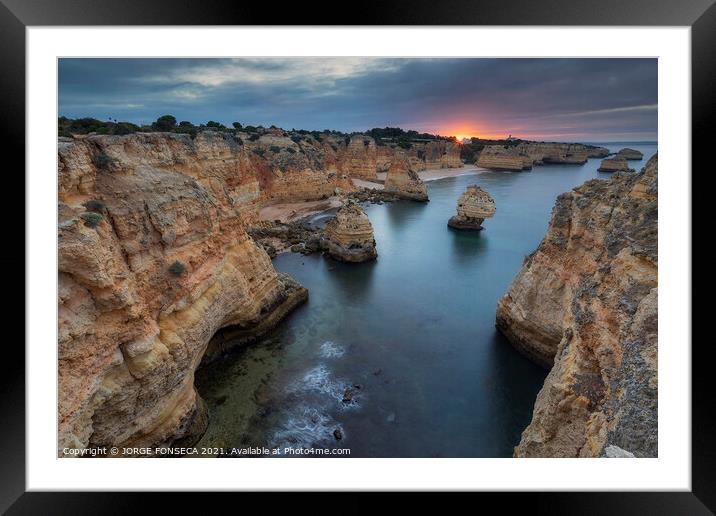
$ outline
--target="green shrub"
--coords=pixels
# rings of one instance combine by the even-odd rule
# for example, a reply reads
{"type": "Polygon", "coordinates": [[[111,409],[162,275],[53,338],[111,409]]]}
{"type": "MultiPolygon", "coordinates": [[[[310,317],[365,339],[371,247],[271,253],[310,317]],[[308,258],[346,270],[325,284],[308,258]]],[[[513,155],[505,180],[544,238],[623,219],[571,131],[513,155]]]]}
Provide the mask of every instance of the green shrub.
{"type": "Polygon", "coordinates": [[[177,121],[175,117],[171,115],[162,115],[152,124],[152,128],[157,131],[167,132],[172,131],[176,127],[177,121]]]}
{"type": "Polygon", "coordinates": [[[237,136],[236,135],[235,140],[239,145],[243,145],[243,140],[239,137],[237,136]]]}
{"type": "Polygon", "coordinates": [[[93,212],[85,212],[80,215],[86,226],[94,229],[102,222],[103,218],[101,214],[93,212]]]}
{"type": "Polygon", "coordinates": [[[302,141],[302,137],[298,136],[299,135],[294,135],[293,137],[292,135],[290,139],[295,143],[298,144],[302,141]]]}
{"type": "Polygon", "coordinates": [[[180,276],[185,272],[186,268],[184,264],[179,261],[174,261],[169,267],[169,272],[174,275],[176,276],[180,276]]]}
{"type": "Polygon", "coordinates": [[[106,207],[103,202],[96,200],[92,199],[83,203],[83,205],[88,212],[92,212],[101,214],[105,211],[106,207]]]}
{"type": "Polygon", "coordinates": [[[249,138],[250,141],[257,141],[260,137],[260,135],[256,133],[254,133],[250,135],[249,138]]]}
{"type": "Polygon", "coordinates": [[[275,153],[279,153],[281,150],[282,149],[278,146],[272,145],[274,146],[270,146],[270,148],[271,152],[275,153]]]}
{"type": "Polygon", "coordinates": [[[265,153],[265,150],[263,149],[255,149],[253,150],[254,154],[255,154],[261,157],[263,157],[265,153]]]}
{"type": "Polygon", "coordinates": [[[292,148],[288,147],[290,148],[285,149],[291,154],[292,154],[296,153],[296,150],[292,148]]]}
{"type": "Polygon", "coordinates": [[[238,122],[233,122],[232,124],[235,129],[237,130],[241,130],[242,128],[242,124],[238,122]]]}

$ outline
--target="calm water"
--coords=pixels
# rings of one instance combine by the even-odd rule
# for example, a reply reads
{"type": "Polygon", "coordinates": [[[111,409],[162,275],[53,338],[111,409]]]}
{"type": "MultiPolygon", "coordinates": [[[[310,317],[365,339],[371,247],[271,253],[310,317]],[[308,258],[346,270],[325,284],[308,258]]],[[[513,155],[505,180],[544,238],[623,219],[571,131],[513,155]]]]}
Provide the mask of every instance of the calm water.
{"type": "MultiPolygon", "coordinates": [[[[250,446],[348,447],[352,457],[509,457],[531,415],[534,400],[547,373],[518,354],[494,328],[495,307],[527,255],[533,251],[545,233],[555,197],[590,178],[608,176],[596,172],[600,160],[593,159],[583,166],[542,166],[523,173],[487,172],[429,182],[429,204],[404,202],[366,207],[374,228],[379,257],[375,263],[344,264],[316,255],[280,254],[274,261],[276,269],[290,274],[310,290],[310,300],[261,343],[236,351],[216,364],[197,372],[197,388],[210,407],[210,427],[199,446],[245,447],[250,446]],[[484,223],[485,230],[476,234],[451,231],[445,223],[455,212],[456,201],[467,185],[475,183],[488,191],[496,201],[497,215],[484,223]],[[345,405],[342,400],[345,388],[353,386],[355,403],[345,405]],[[332,434],[337,428],[343,434],[340,442],[332,434]]],[[[657,145],[628,143],[645,154],[643,162],[630,162],[637,171],[654,154],[657,145]]],[[[616,151],[625,144],[602,144],[616,151]]]]}

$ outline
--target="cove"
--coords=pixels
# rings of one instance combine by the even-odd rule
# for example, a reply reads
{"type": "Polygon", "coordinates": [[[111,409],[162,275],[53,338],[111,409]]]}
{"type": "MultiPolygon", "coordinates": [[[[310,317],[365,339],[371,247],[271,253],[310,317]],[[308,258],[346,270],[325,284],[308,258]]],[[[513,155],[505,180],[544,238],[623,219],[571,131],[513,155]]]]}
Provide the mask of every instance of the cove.
{"type": "MultiPolygon", "coordinates": [[[[377,262],[343,264],[318,255],[281,254],[273,260],[277,271],[289,273],[310,291],[309,299],[263,340],[234,352],[196,373],[196,387],[209,406],[210,426],[198,446],[229,447],[260,446],[350,448],[350,457],[509,457],[531,415],[535,399],[547,373],[517,353],[494,328],[495,307],[527,255],[533,251],[543,237],[556,196],[591,178],[609,177],[597,171],[600,160],[591,158],[584,166],[552,165],[535,167],[531,172],[489,172],[443,179],[428,183],[430,203],[399,202],[365,207],[373,226],[379,255],[377,262]],[[484,223],[485,230],[474,234],[450,230],[445,223],[455,212],[455,202],[467,185],[476,183],[491,194],[498,208],[495,216],[484,223]],[[350,403],[342,401],[347,388],[354,394],[350,403]]],[[[645,159],[628,163],[638,171],[656,151],[656,145],[625,142],[600,144],[614,151],[627,146],[642,151],[645,159]]]]}

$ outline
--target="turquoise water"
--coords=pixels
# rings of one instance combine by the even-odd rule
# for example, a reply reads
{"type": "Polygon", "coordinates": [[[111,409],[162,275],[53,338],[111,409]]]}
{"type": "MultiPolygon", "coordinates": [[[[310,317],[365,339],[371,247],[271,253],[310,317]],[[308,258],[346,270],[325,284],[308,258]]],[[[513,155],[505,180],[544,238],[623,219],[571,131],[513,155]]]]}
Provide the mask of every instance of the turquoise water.
{"type": "MultiPolygon", "coordinates": [[[[310,299],[263,341],[225,357],[219,363],[197,372],[197,388],[210,406],[210,427],[200,446],[350,447],[352,457],[509,457],[530,419],[533,403],[547,373],[518,354],[494,328],[495,307],[528,254],[534,250],[545,233],[555,197],[590,178],[608,176],[596,172],[600,160],[593,159],[583,166],[552,165],[534,168],[531,172],[488,172],[428,182],[430,203],[403,202],[365,207],[374,227],[379,257],[374,263],[342,264],[319,255],[280,254],[273,262],[277,270],[289,273],[310,290],[310,299]],[[490,193],[496,202],[497,212],[480,233],[456,232],[445,226],[466,186],[476,183],[490,193]],[[343,403],[345,388],[353,389],[353,403],[343,403]],[[339,442],[333,437],[336,429],[343,435],[339,442]]],[[[656,144],[628,144],[645,154],[643,162],[629,162],[637,171],[656,150],[656,144]]],[[[615,151],[626,144],[602,144],[615,151]]]]}

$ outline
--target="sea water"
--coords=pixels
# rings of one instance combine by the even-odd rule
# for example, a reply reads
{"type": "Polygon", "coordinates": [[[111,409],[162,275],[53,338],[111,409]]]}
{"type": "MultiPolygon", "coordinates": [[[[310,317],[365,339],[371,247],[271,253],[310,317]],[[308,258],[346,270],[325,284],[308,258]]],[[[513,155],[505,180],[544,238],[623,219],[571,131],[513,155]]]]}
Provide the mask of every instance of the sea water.
{"type": "MultiPolygon", "coordinates": [[[[196,386],[210,408],[210,425],[199,446],[234,447],[349,448],[351,457],[509,457],[531,417],[535,399],[547,372],[517,353],[495,327],[495,307],[524,261],[544,236],[556,196],[592,178],[606,178],[610,175],[597,172],[600,159],[590,159],[586,165],[546,165],[527,172],[479,171],[473,174],[428,182],[430,203],[401,202],[365,206],[374,229],[379,257],[375,262],[344,264],[319,255],[281,254],[273,260],[277,270],[288,273],[309,289],[310,298],[269,335],[257,343],[235,351],[197,373],[196,386]],[[495,199],[496,215],[483,223],[485,230],[475,233],[450,230],[445,223],[455,212],[457,198],[469,184],[478,184],[495,199]],[[343,401],[347,389],[351,392],[350,402],[343,401]]],[[[601,143],[614,151],[626,146],[642,151],[645,159],[628,163],[638,171],[656,151],[656,143],[601,143]]]]}

